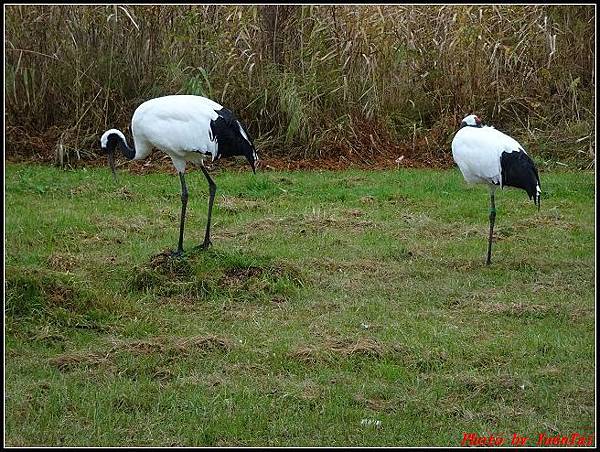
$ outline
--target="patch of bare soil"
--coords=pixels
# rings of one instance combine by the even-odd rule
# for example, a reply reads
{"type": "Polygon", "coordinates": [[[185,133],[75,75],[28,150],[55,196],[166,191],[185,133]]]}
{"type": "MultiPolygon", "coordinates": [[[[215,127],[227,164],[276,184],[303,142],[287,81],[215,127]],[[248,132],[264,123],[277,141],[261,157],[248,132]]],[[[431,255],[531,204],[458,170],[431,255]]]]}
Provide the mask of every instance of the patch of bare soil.
{"type": "Polygon", "coordinates": [[[191,269],[189,263],[185,260],[173,255],[172,250],[164,250],[152,256],[150,260],[150,268],[164,275],[176,277],[186,276],[190,274],[191,269]]]}
{"type": "Polygon", "coordinates": [[[223,276],[220,281],[222,285],[232,287],[236,287],[240,285],[249,278],[261,276],[264,273],[265,269],[260,267],[252,267],[242,268],[235,267],[226,270],[223,276]]]}
{"type": "Polygon", "coordinates": [[[44,292],[48,301],[49,301],[52,306],[68,308],[73,306],[75,302],[77,295],[74,289],[70,287],[64,285],[58,284],[50,284],[44,287],[44,292]]]}

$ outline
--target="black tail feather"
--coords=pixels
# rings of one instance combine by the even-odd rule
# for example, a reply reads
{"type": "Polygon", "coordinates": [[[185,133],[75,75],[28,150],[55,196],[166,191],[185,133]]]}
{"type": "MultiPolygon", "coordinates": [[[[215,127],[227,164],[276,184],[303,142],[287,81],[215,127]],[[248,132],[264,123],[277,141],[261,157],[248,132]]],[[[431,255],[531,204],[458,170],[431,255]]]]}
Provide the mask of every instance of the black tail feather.
{"type": "Polygon", "coordinates": [[[538,190],[541,186],[537,169],[532,159],[527,154],[523,149],[518,151],[508,152],[502,152],[501,159],[502,181],[503,186],[509,186],[522,189],[526,191],[530,199],[532,199],[539,210],[540,206],[540,196],[538,190]]]}
{"type": "Polygon", "coordinates": [[[219,115],[216,119],[211,121],[211,131],[213,135],[218,143],[218,157],[246,156],[247,159],[254,161],[254,146],[248,133],[241,123],[236,117],[233,112],[225,108],[215,111],[219,115]],[[244,133],[248,138],[247,140],[244,136],[244,133]]]}

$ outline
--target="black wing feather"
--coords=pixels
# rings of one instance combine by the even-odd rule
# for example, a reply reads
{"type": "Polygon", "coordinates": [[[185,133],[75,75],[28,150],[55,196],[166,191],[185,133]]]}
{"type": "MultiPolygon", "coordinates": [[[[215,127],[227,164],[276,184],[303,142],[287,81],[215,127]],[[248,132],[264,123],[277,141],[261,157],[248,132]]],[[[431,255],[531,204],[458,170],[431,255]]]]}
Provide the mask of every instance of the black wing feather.
{"type": "Polygon", "coordinates": [[[526,191],[530,199],[537,200],[537,190],[536,186],[541,186],[537,169],[532,159],[522,150],[510,152],[503,152],[501,156],[501,161],[502,181],[503,185],[509,186],[522,189],[526,191]]]}

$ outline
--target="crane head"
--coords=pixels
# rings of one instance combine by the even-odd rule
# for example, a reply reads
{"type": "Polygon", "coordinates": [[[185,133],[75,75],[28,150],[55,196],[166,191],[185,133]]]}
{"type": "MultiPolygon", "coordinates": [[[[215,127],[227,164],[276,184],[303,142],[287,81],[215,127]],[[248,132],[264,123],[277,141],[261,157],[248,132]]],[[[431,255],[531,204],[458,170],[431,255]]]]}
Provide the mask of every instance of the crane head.
{"type": "Polygon", "coordinates": [[[113,178],[116,182],[116,171],[114,159],[114,153],[117,146],[121,141],[125,139],[122,133],[115,129],[110,129],[103,134],[100,141],[101,145],[102,153],[107,154],[108,158],[108,162],[111,169],[113,176],[113,178]]]}
{"type": "Polygon", "coordinates": [[[466,116],[462,121],[460,126],[461,128],[465,126],[478,127],[482,127],[482,120],[476,115],[473,114],[466,116]]]}

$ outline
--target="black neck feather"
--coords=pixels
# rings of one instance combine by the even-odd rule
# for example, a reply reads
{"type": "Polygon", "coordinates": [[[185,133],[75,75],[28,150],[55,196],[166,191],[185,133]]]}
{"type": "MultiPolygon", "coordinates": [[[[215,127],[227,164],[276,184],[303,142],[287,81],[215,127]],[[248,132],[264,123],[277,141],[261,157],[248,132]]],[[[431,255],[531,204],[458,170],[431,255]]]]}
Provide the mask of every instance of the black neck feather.
{"type": "Polygon", "coordinates": [[[135,156],[135,149],[128,146],[125,140],[120,137],[119,138],[118,142],[125,157],[130,160],[134,158],[135,156]]]}

